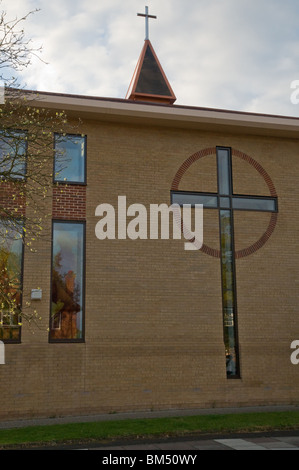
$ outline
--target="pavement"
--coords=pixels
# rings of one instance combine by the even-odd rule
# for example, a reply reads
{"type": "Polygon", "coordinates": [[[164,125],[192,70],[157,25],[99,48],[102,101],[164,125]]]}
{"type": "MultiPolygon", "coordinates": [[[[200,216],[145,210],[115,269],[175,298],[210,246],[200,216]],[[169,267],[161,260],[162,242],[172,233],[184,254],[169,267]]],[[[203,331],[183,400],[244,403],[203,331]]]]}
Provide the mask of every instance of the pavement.
{"type": "Polygon", "coordinates": [[[162,451],[169,451],[173,452],[178,451],[182,452],[191,451],[196,452],[204,450],[295,450],[299,450],[299,431],[296,436],[293,432],[290,433],[274,433],[252,434],[229,436],[214,436],[194,437],[178,440],[171,439],[140,443],[137,442],[128,444],[123,442],[115,443],[112,445],[94,445],[93,447],[83,446],[80,450],[96,450],[113,452],[120,451],[129,452],[131,455],[135,451],[144,451],[150,454],[157,452],[158,454],[162,451]]]}
{"type": "Polygon", "coordinates": [[[167,417],[180,417],[185,416],[231,414],[249,413],[268,412],[299,411],[299,405],[283,405],[281,406],[265,406],[247,407],[225,408],[184,409],[175,409],[151,411],[136,411],[120,413],[110,413],[108,414],[69,416],[46,418],[35,418],[4,421],[0,421],[0,430],[19,427],[23,427],[43,425],[89,422],[108,421],[116,421],[130,419],[139,419],[167,417]]]}
{"type": "MultiPolygon", "coordinates": [[[[279,432],[274,432],[243,434],[187,436],[179,439],[175,438],[154,439],[149,440],[141,439],[133,441],[119,441],[94,443],[89,445],[52,447],[42,448],[45,450],[51,449],[56,450],[91,450],[132,452],[141,450],[148,452],[177,451],[224,450],[299,450],[299,431],[284,431],[279,432]]],[[[72,416],[49,418],[42,418],[28,419],[4,421],[0,422],[0,429],[7,429],[41,425],[106,421],[115,421],[127,419],[147,419],[162,417],[175,417],[196,415],[271,412],[288,411],[299,411],[299,406],[263,406],[259,407],[224,408],[202,409],[178,410],[147,411],[139,412],[106,414],[82,416],[72,416]]]]}

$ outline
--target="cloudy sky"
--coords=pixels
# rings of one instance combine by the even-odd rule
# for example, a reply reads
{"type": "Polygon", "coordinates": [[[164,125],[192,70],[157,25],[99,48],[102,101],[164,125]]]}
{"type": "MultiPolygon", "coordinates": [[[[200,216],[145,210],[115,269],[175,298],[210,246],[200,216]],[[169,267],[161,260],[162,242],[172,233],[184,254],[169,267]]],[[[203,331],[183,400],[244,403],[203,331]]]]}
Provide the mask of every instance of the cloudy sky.
{"type": "Polygon", "coordinates": [[[125,98],[145,37],[145,21],[136,14],[145,12],[145,5],[149,5],[149,12],[159,18],[150,21],[150,39],[177,98],[176,104],[295,116],[299,116],[299,104],[291,103],[292,82],[299,79],[299,0],[102,0],[2,0],[2,7],[10,18],[19,17],[37,8],[41,10],[24,21],[25,34],[32,39],[35,46],[43,45],[42,58],[47,64],[35,58],[31,66],[22,72],[21,81],[28,88],[36,90],[117,98],[125,98]]]}

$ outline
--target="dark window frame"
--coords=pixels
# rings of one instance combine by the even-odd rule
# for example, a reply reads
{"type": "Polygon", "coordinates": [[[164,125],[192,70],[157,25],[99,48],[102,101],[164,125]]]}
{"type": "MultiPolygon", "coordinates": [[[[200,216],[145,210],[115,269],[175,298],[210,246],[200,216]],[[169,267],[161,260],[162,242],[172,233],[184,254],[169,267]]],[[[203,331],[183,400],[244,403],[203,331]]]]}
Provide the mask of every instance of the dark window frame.
{"type": "Polygon", "coordinates": [[[83,167],[84,175],[84,180],[82,181],[65,180],[57,179],[56,176],[56,155],[57,141],[57,137],[59,137],[64,136],[64,134],[55,132],[54,135],[54,148],[53,171],[53,183],[57,185],[77,185],[86,186],[87,182],[87,135],[85,134],[76,134],[66,133],[65,136],[66,139],[69,135],[73,138],[83,138],[84,140],[84,163],[83,167]]]}
{"type": "MultiPolygon", "coordinates": [[[[232,207],[234,211],[242,211],[265,212],[270,213],[274,212],[278,213],[278,198],[271,196],[261,196],[236,194],[224,195],[212,192],[207,192],[185,191],[171,191],[171,194],[180,196],[182,195],[199,196],[215,198],[217,199],[217,203],[214,205],[209,205],[203,204],[203,207],[209,209],[215,209],[219,210],[223,209],[227,209],[227,207],[222,206],[220,202],[220,198],[226,198],[230,200],[230,207],[232,207]],[[260,200],[265,200],[273,201],[275,206],[274,210],[254,208],[237,208],[233,207],[233,200],[236,198],[240,200],[242,199],[246,200],[247,199],[251,200],[253,199],[260,200]]],[[[172,200],[172,203],[176,203],[180,205],[184,204],[184,202],[177,202],[172,200]]],[[[195,206],[195,204],[191,204],[191,208],[195,206]]],[[[200,202],[195,203],[200,205],[200,202]]]]}
{"type": "Polygon", "coordinates": [[[79,220],[59,219],[52,219],[51,245],[51,267],[50,290],[50,306],[49,323],[49,327],[48,342],[52,344],[60,344],[64,343],[79,344],[85,343],[85,325],[86,303],[86,221],[79,220]],[[52,290],[53,268],[54,252],[53,248],[54,234],[54,227],[55,223],[68,224],[75,224],[83,226],[83,247],[82,278],[83,276],[82,283],[82,338],[74,338],[70,339],[66,338],[51,338],[52,304],[52,290]]]}
{"type": "MultiPolygon", "coordinates": [[[[25,224],[23,224],[22,243],[22,247],[21,264],[20,262],[21,268],[20,283],[21,287],[20,292],[20,304],[19,308],[22,316],[23,296],[24,274],[24,269],[25,247],[25,234],[24,227],[25,229],[25,224]]],[[[18,328],[19,332],[18,339],[1,339],[1,342],[2,340],[4,344],[21,344],[22,334],[22,325],[19,325],[18,328]]],[[[0,222],[5,218],[2,218],[4,217],[0,218],[0,222]]],[[[4,328],[4,327],[0,325],[0,329],[4,328]]],[[[22,322],[23,324],[23,320],[21,316],[22,322]]]]}
{"type": "MultiPolygon", "coordinates": [[[[24,172],[23,176],[17,176],[13,177],[11,176],[7,178],[3,177],[0,174],[0,178],[4,181],[11,182],[25,182],[27,178],[27,169],[28,143],[28,132],[27,130],[17,129],[0,129],[0,142],[2,138],[2,135],[7,133],[7,138],[10,138],[10,134],[14,134],[13,133],[22,135],[23,134],[26,138],[23,139],[25,145],[24,146],[25,155],[24,160],[24,172]]],[[[11,136],[11,139],[13,139],[13,136],[11,136]]]]}
{"type": "Polygon", "coordinates": [[[223,212],[229,212],[230,223],[231,251],[231,257],[232,279],[233,281],[232,286],[233,302],[232,300],[233,320],[234,347],[236,358],[235,367],[236,369],[234,374],[230,375],[228,373],[228,368],[226,364],[226,375],[228,380],[237,379],[241,379],[240,354],[238,320],[237,295],[236,269],[235,262],[235,255],[234,248],[235,244],[234,235],[234,210],[232,206],[233,190],[232,152],[230,147],[222,147],[216,146],[216,153],[217,177],[218,201],[218,211],[220,246],[220,265],[221,281],[222,303],[223,327],[224,344],[227,331],[226,332],[225,319],[225,293],[228,291],[224,289],[224,270],[222,261],[223,259],[223,253],[221,240],[222,232],[222,218],[223,212]],[[229,183],[228,194],[224,194],[220,193],[220,184],[219,151],[224,150],[228,151],[229,179],[229,183]],[[226,197],[230,199],[230,208],[221,208],[220,203],[220,197],[226,197]]]}

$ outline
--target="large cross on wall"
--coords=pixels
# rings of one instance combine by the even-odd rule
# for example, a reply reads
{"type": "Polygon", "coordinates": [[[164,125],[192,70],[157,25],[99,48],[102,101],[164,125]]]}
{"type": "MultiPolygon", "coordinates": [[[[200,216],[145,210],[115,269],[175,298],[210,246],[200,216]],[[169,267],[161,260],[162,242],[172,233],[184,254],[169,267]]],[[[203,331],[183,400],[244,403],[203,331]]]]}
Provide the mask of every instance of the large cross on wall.
{"type": "Polygon", "coordinates": [[[226,353],[226,367],[227,377],[240,377],[240,371],[237,325],[237,315],[235,261],[234,232],[233,212],[237,210],[250,211],[277,212],[277,197],[272,197],[245,195],[236,195],[233,193],[232,160],[231,149],[224,147],[216,147],[217,163],[217,172],[218,192],[214,193],[185,191],[171,191],[171,203],[180,205],[189,204],[194,207],[197,204],[202,204],[204,209],[217,209],[219,213],[220,241],[221,274],[223,314],[224,338],[226,353]]]}

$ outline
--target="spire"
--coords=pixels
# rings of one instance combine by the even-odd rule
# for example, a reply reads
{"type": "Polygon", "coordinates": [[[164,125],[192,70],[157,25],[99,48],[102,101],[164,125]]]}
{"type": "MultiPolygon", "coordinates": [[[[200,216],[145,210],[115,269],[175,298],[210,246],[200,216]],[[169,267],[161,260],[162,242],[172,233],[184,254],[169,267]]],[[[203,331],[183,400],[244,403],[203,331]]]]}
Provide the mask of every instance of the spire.
{"type": "Polygon", "coordinates": [[[137,15],[145,17],[146,27],[146,35],[145,42],[138,61],[129,89],[126,96],[126,99],[137,101],[146,101],[155,102],[161,104],[172,104],[175,102],[176,98],[164,72],[151,43],[149,39],[149,18],[156,18],[156,16],[148,15],[148,7],[146,7],[145,14],[139,14],[137,15]]]}

